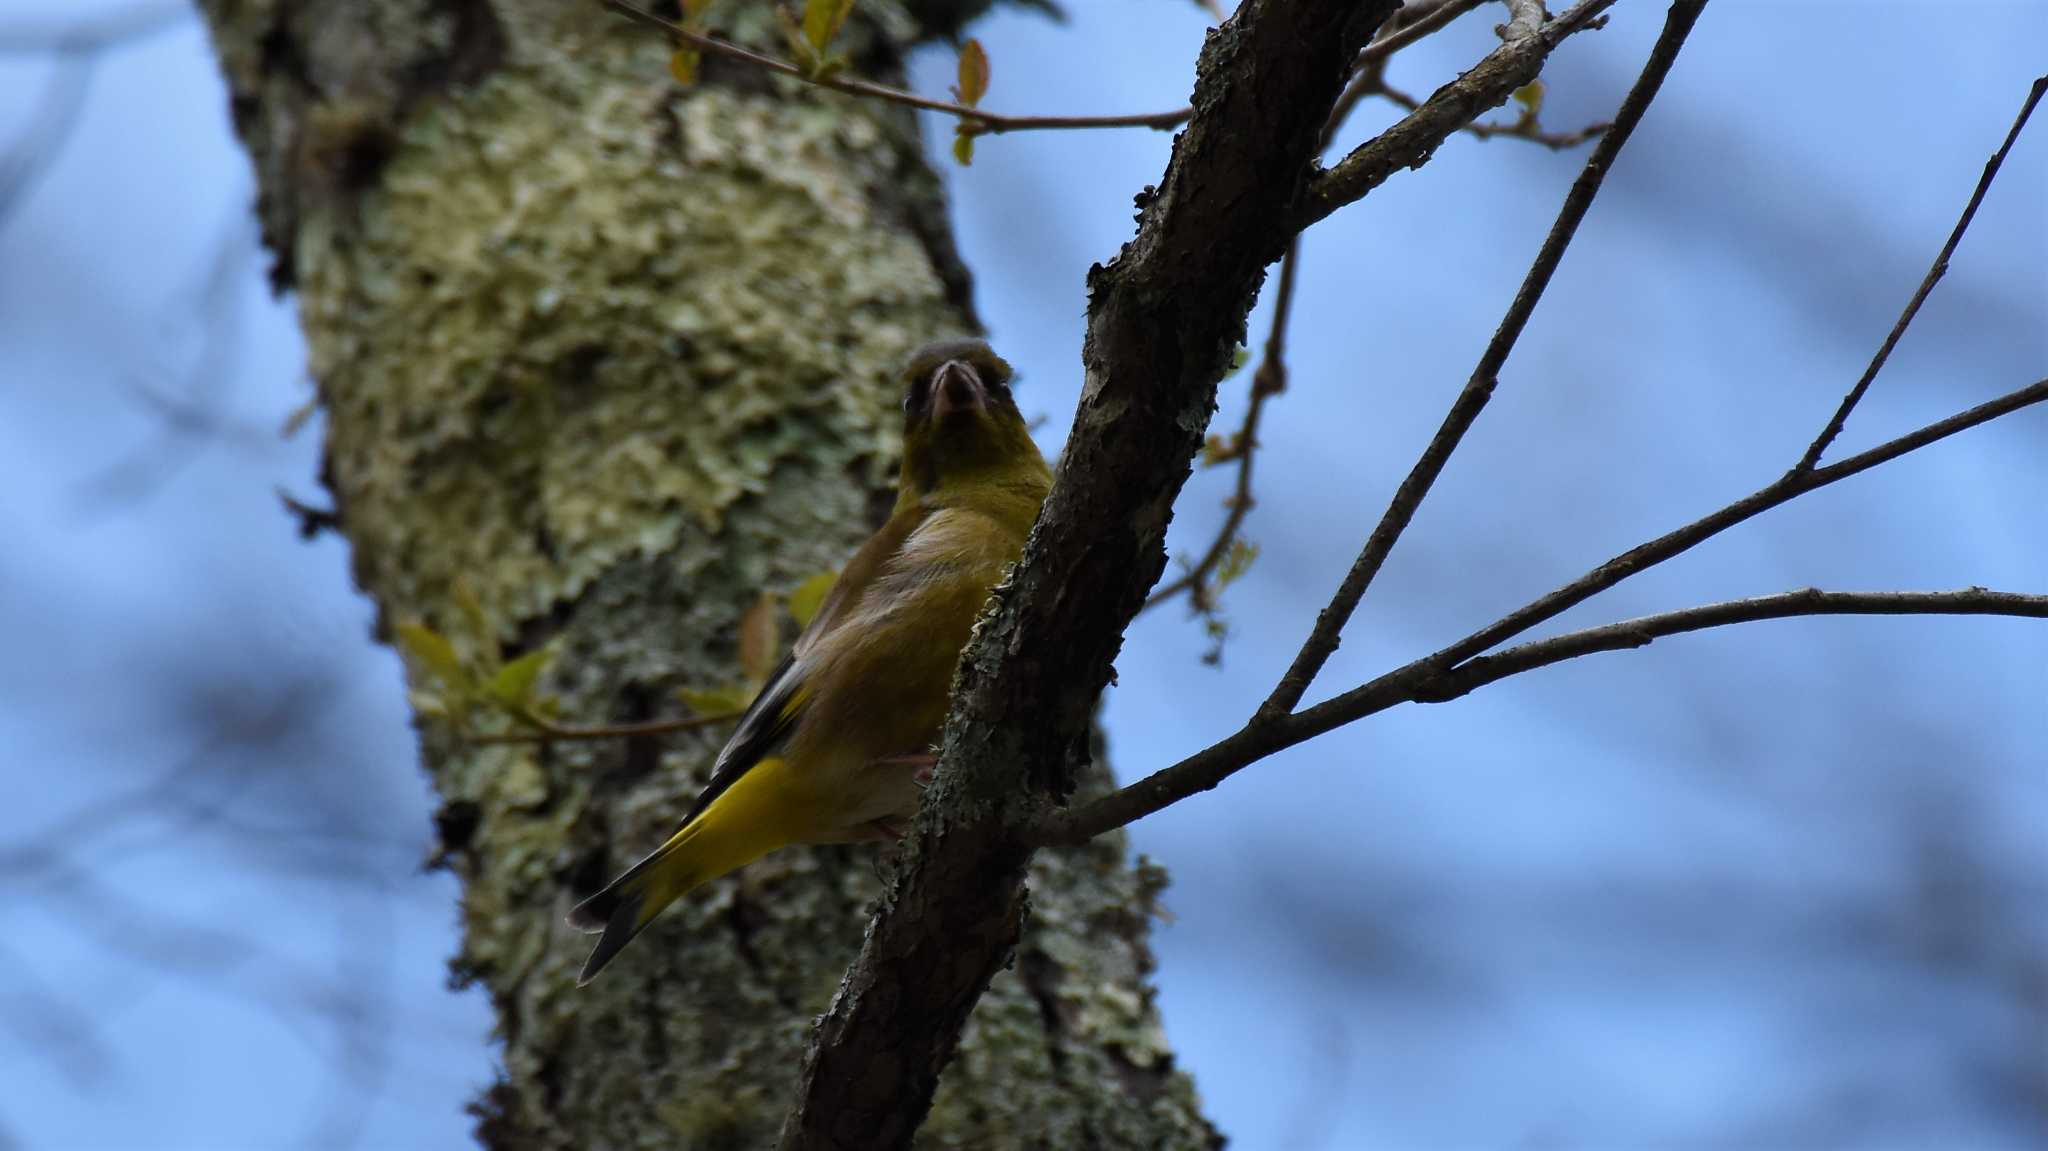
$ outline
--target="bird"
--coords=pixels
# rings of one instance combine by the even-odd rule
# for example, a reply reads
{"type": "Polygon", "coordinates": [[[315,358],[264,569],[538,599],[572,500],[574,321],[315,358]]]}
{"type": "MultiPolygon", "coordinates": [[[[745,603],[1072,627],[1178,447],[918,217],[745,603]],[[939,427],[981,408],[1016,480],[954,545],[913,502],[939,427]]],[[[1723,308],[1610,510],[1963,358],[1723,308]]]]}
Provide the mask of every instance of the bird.
{"type": "Polygon", "coordinates": [[[716,760],[709,780],[672,837],[571,912],[569,923],[601,935],[578,980],[587,984],[666,907],[698,887],[788,845],[900,840],[916,812],[947,712],[955,665],[992,590],[1017,560],[1053,479],[1011,393],[1012,367],[981,340],[962,339],[928,344],[913,353],[903,371],[903,446],[897,497],[888,520],[852,555],[817,612],[747,708],[716,760]]]}

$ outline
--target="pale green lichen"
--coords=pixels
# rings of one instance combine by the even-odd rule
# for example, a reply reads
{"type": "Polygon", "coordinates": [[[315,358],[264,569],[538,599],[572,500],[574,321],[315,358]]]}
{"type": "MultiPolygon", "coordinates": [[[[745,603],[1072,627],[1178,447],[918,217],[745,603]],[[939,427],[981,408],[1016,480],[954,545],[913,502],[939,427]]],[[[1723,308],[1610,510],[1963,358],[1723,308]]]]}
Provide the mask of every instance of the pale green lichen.
{"type": "MultiPolygon", "coordinates": [[[[884,383],[911,345],[952,323],[927,257],[914,239],[878,223],[846,171],[877,145],[877,127],[863,117],[711,89],[671,110],[673,95],[656,81],[616,92],[595,117],[537,96],[515,76],[498,76],[462,102],[422,115],[348,239],[348,260],[303,252],[307,324],[334,415],[336,472],[371,479],[349,489],[406,503],[402,517],[376,506],[355,509],[366,522],[404,524],[389,542],[354,535],[372,582],[408,601],[435,603],[461,574],[493,613],[508,620],[540,616],[626,557],[667,555],[688,537],[714,537],[734,502],[765,490],[780,463],[799,456],[821,471],[844,471],[887,454],[893,427],[884,383]],[[377,389],[342,388],[339,380],[377,378],[377,389]],[[321,339],[325,327],[376,337],[321,339]]],[[[842,508],[826,508],[802,530],[829,532],[842,508]]]]}

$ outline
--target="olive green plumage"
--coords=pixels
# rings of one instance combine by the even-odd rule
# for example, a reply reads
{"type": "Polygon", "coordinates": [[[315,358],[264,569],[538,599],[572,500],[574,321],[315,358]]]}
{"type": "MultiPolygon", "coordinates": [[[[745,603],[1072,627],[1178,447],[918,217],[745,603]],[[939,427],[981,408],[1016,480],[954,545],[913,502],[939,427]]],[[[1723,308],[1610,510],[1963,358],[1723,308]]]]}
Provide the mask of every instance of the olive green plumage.
{"type": "Polygon", "coordinates": [[[1011,367],[980,340],[931,344],[914,354],[904,371],[904,451],[898,498],[890,519],[852,556],[820,609],[745,713],[715,764],[711,779],[678,830],[666,843],[571,913],[573,926],[604,933],[581,974],[587,982],[665,906],[698,886],[786,845],[898,838],[917,809],[923,775],[946,715],[954,667],[989,592],[1016,560],[1050,486],[1051,474],[1010,394],[1011,367]]]}

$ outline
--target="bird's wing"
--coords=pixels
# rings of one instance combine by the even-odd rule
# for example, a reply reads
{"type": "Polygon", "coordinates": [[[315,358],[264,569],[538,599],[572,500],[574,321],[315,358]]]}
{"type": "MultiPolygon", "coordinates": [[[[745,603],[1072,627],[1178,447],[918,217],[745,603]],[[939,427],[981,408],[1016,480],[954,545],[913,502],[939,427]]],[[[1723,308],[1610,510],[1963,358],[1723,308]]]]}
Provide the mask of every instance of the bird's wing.
{"type": "Polygon", "coordinates": [[[717,757],[710,780],[682,822],[686,825],[777,747],[794,728],[808,699],[805,689],[811,664],[804,659],[823,637],[847,621],[853,609],[896,552],[926,518],[922,509],[913,508],[892,517],[851,558],[816,614],[744,712],[738,726],[717,757]]]}
{"type": "Polygon", "coordinates": [[[794,726],[800,710],[800,676],[796,659],[793,653],[785,656],[743,714],[736,729],[720,752],[707,785],[683,820],[685,826],[735,783],[742,775],[770,753],[794,726]]]}

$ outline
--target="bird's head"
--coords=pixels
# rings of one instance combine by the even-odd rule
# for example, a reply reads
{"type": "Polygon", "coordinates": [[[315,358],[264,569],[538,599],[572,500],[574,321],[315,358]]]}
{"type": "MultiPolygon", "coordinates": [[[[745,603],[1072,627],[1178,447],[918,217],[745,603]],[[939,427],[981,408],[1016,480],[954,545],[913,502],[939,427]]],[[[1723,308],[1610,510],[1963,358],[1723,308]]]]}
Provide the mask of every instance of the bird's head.
{"type": "Polygon", "coordinates": [[[1050,475],[1010,391],[1012,368],[983,341],[967,339],[930,343],[913,354],[903,373],[905,426],[901,501],[910,502],[954,485],[1006,484],[1023,481],[1037,482],[1050,475]]]}

